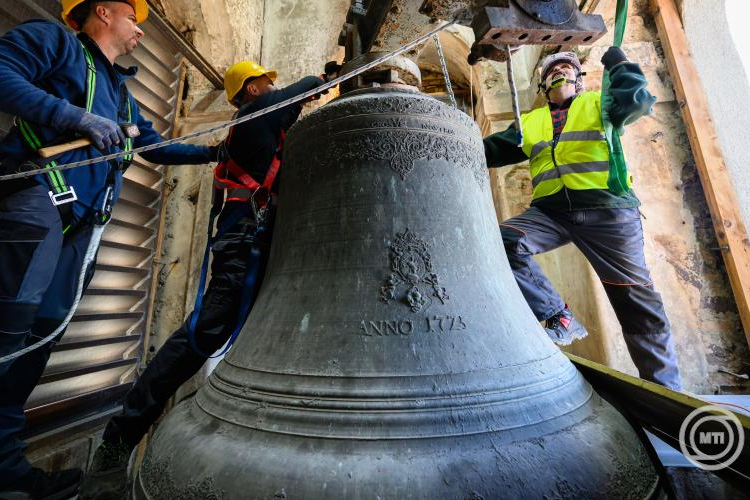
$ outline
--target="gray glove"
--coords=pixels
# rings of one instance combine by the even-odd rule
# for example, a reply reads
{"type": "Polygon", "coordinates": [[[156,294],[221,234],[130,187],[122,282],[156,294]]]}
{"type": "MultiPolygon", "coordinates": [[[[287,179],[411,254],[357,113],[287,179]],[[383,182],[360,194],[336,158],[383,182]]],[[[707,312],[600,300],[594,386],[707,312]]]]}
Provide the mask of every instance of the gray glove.
{"type": "Polygon", "coordinates": [[[87,112],[85,112],[77,125],[73,129],[87,136],[96,148],[103,151],[116,144],[124,143],[125,139],[125,135],[119,126],[112,120],[87,112]]]}

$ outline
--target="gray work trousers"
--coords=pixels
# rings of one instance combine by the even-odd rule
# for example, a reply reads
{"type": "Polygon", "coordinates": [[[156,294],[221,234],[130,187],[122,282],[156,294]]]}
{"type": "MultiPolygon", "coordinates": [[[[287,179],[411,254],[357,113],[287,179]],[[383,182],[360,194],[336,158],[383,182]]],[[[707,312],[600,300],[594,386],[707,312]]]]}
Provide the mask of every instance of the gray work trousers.
{"type": "Polygon", "coordinates": [[[530,307],[540,322],[549,319],[564,308],[565,304],[531,256],[549,251],[571,242],[583,253],[599,277],[621,326],[629,353],[642,378],[676,390],[681,389],[681,381],[669,324],[660,295],[654,288],[643,252],[643,232],[638,208],[614,209],[595,209],[561,212],[546,210],[531,206],[525,212],[502,223],[501,230],[504,245],[515,278],[530,307]]]}

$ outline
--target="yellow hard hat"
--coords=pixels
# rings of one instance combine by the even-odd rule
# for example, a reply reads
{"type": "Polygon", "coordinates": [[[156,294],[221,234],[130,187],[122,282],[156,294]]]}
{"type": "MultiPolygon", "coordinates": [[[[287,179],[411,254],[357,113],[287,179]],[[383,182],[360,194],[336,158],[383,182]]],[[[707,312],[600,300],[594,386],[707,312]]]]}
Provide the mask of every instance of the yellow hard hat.
{"type": "Polygon", "coordinates": [[[244,82],[250,78],[255,78],[266,75],[274,82],[277,77],[277,72],[274,70],[267,70],[257,63],[253,61],[243,61],[234,64],[227,69],[224,78],[224,84],[227,100],[231,103],[243,87],[244,82]]]}
{"type": "MultiPolygon", "coordinates": [[[[61,0],[62,10],[61,17],[68,26],[75,30],[80,30],[81,27],[76,25],[75,21],[70,16],[71,11],[86,0],[61,0]]],[[[115,1],[129,4],[134,8],[137,24],[145,21],[148,16],[149,10],[146,0],[102,0],[105,1],[115,1]]]]}

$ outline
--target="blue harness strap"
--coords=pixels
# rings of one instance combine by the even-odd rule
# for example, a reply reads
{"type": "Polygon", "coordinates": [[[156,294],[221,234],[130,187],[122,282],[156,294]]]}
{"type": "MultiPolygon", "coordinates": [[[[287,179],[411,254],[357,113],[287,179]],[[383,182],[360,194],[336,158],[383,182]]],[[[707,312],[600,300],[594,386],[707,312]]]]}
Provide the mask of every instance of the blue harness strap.
{"type": "MultiPolygon", "coordinates": [[[[249,213],[249,206],[244,209],[235,209],[217,228],[215,236],[213,232],[215,220],[221,211],[223,204],[223,192],[215,189],[213,202],[208,225],[208,237],[203,259],[197,293],[192,312],[188,324],[188,340],[191,347],[195,352],[209,359],[220,357],[229,350],[239,334],[243,326],[255,299],[255,291],[261,254],[259,248],[252,248],[247,262],[240,302],[234,330],[224,348],[217,354],[211,355],[203,353],[198,347],[195,338],[195,332],[204,297],[211,250],[216,242],[233,226],[249,213]]],[[[252,241],[265,230],[261,224],[257,224],[255,229],[249,237],[252,241]]]]}

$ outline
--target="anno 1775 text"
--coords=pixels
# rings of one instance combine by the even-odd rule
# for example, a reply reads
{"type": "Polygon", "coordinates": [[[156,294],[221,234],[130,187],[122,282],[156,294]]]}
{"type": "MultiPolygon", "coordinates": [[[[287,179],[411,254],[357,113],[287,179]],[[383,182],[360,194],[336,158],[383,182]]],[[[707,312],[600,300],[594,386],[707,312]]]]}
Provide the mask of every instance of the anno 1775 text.
{"type": "Polygon", "coordinates": [[[364,336],[374,337],[397,336],[406,336],[418,333],[432,333],[459,332],[467,329],[466,320],[460,316],[433,316],[426,317],[421,320],[413,320],[409,319],[399,320],[361,320],[357,334],[364,336]]]}

